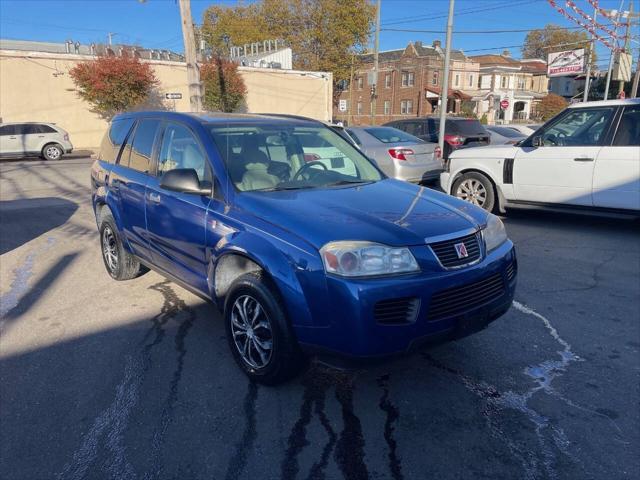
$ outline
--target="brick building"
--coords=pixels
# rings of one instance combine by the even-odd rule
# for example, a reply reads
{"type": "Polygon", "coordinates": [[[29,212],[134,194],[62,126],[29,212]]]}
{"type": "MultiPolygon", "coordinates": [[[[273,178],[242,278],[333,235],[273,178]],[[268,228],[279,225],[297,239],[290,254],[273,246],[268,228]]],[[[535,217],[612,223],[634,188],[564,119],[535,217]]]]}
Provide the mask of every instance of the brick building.
{"type": "MultiPolygon", "coordinates": [[[[377,82],[376,110],[373,124],[380,124],[397,119],[428,115],[437,111],[441,89],[444,61],[444,52],[439,41],[434,41],[431,46],[425,46],[420,42],[409,43],[405,49],[379,52],[379,68],[377,82]]],[[[371,124],[371,79],[373,64],[373,55],[369,54],[361,56],[359,68],[354,73],[352,83],[346,82],[338,97],[338,103],[334,108],[334,120],[343,122],[350,125],[362,125],[371,124]],[[340,105],[347,107],[340,111],[340,105]]],[[[449,101],[447,107],[448,112],[459,113],[465,101],[471,102],[472,97],[465,91],[476,90],[479,76],[479,64],[470,60],[459,50],[451,50],[451,69],[449,83],[449,101]]]]}

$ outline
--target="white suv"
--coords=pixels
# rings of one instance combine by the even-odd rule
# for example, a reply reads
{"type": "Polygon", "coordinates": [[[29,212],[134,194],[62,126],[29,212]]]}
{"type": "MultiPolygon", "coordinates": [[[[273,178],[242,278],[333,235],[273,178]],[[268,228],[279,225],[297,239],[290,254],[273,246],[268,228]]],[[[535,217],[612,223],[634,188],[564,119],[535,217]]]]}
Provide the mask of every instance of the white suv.
{"type": "Polygon", "coordinates": [[[41,156],[45,159],[50,160],[55,160],[60,158],[64,154],[71,153],[73,148],[67,132],[54,124],[48,123],[2,123],[0,126],[0,157],[12,157],[41,156]]]}
{"type": "Polygon", "coordinates": [[[455,150],[445,171],[441,176],[441,188],[448,193],[487,209],[504,211],[505,206],[523,204],[631,211],[640,211],[640,99],[575,103],[543,125],[518,146],[502,145],[455,150]]]}

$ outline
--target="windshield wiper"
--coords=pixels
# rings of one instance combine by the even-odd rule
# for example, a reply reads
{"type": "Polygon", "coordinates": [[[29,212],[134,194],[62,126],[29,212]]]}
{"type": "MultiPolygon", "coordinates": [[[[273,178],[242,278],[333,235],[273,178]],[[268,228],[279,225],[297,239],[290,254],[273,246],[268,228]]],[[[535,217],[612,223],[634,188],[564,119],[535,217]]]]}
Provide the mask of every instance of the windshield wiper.
{"type": "Polygon", "coordinates": [[[373,183],[372,179],[367,181],[361,180],[341,180],[339,181],[327,184],[324,186],[333,186],[350,185],[361,184],[359,185],[373,183]]]}

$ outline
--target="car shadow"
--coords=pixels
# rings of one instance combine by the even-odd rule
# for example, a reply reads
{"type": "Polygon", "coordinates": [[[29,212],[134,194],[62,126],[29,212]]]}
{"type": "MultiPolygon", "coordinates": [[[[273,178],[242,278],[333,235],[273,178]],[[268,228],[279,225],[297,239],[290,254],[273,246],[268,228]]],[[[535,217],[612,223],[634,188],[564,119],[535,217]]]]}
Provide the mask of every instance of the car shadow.
{"type": "Polygon", "coordinates": [[[15,249],[49,231],[66,223],[78,208],[78,204],[67,199],[51,197],[24,199],[0,201],[0,255],[15,249]]]}

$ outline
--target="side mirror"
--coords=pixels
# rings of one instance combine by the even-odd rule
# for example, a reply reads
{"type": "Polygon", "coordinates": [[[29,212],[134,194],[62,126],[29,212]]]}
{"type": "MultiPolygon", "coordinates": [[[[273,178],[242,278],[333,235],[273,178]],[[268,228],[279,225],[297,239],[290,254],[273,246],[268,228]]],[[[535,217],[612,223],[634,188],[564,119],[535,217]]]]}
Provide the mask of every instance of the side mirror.
{"type": "Polygon", "coordinates": [[[542,137],[543,136],[534,136],[532,139],[532,146],[535,147],[540,147],[544,146],[544,141],[542,137]]]}
{"type": "Polygon", "coordinates": [[[175,169],[164,173],[160,180],[160,187],[164,189],[174,191],[191,194],[204,195],[211,195],[212,191],[212,186],[211,182],[200,182],[195,169],[187,168],[175,169]]]}

